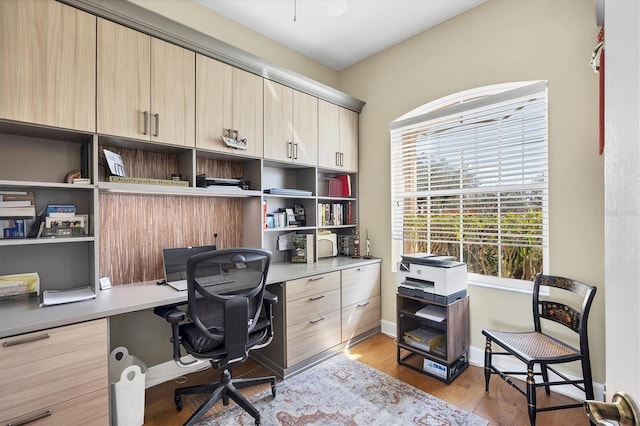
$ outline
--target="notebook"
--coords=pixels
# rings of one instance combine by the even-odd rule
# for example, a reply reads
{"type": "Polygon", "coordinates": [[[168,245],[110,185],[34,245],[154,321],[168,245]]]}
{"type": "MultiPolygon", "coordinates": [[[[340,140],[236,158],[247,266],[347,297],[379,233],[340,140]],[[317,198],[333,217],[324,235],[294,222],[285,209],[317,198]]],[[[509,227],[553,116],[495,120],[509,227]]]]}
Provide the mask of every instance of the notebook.
{"type": "Polygon", "coordinates": [[[179,291],[185,291],[187,288],[187,274],[186,261],[193,255],[209,251],[216,250],[216,245],[208,245],[206,246],[183,247],[177,248],[166,248],[162,250],[163,260],[165,275],[165,279],[168,285],[179,291]]]}

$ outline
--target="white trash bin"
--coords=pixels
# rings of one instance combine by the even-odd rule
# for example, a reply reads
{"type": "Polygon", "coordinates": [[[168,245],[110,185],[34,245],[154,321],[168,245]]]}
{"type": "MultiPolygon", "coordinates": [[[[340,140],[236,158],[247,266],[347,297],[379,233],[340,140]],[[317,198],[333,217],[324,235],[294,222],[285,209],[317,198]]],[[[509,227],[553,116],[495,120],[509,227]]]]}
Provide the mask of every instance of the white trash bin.
{"type": "Polygon", "coordinates": [[[117,347],[111,352],[109,364],[109,374],[111,387],[112,415],[113,424],[119,426],[139,426],[144,424],[145,392],[145,377],[147,370],[146,365],[134,356],[129,355],[127,348],[123,347],[117,347]]]}

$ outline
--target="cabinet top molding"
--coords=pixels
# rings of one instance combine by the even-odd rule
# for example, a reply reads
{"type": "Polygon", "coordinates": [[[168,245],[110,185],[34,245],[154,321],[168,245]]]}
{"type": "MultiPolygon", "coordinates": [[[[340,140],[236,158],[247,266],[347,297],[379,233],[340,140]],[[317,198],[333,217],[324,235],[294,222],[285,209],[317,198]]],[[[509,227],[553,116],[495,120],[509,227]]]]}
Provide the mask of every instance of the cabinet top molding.
{"type": "Polygon", "coordinates": [[[261,58],[181,24],[124,0],[111,0],[107,2],[100,0],[56,0],[62,3],[67,4],[95,15],[115,22],[212,58],[276,82],[351,110],[360,114],[365,102],[297,73],[269,62],[261,58]]]}

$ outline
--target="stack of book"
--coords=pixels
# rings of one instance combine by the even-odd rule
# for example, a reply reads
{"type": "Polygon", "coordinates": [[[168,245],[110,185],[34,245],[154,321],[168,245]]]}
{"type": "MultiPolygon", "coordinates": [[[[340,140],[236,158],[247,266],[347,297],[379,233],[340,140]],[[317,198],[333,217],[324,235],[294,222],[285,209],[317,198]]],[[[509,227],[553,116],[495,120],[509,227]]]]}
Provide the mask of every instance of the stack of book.
{"type": "Polygon", "coordinates": [[[403,342],[426,352],[436,351],[438,347],[444,343],[444,334],[437,331],[420,328],[417,329],[406,331],[403,336],[403,342]]]}
{"type": "Polygon", "coordinates": [[[86,234],[88,217],[87,215],[76,215],[76,206],[72,204],[48,204],[46,210],[44,220],[41,222],[38,237],[51,237],[74,236],[86,234]]]}
{"type": "Polygon", "coordinates": [[[35,216],[35,211],[34,196],[32,192],[8,191],[0,191],[0,219],[33,219],[35,216]]]}

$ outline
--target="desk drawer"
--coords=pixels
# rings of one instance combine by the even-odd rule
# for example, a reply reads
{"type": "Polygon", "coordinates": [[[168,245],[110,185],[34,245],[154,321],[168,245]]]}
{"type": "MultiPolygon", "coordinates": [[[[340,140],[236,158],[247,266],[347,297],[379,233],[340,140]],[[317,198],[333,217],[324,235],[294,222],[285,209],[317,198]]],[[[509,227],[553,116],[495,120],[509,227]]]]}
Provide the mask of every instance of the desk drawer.
{"type": "Polygon", "coordinates": [[[365,266],[342,270],[342,306],[348,306],[361,301],[380,295],[380,264],[374,264],[365,266]]]}
{"type": "Polygon", "coordinates": [[[40,410],[36,411],[20,417],[6,420],[7,423],[16,424],[27,424],[30,426],[49,426],[74,425],[109,426],[109,391],[107,387],[83,396],[40,410]]]}
{"type": "Polygon", "coordinates": [[[342,341],[346,341],[367,331],[380,326],[381,317],[380,304],[380,295],[372,298],[346,307],[342,309],[342,341]]]}
{"type": "Polygon", "coordinates": [[[340,291],[337,289],[331,291],[313,295],[295,300],[286,304],[286,316],[287,326],[291,326],[301,321],[307,320],[307,321],[316,319],[324,313],[340,309],[340,291]]]}
{"type": "Polygon", "coordinates": [[[0,340],[0,387],[2,394],[0,401],[0,412],[3,418],[9,419],[31,413],[101,389],[108,389],[108,370],[107,323],[105,319],[101,319],[7,338],[0,340]]]}
{"type": "Polygon", "coordinates": [[[321,293],[340,288],[340,271],[316,275],[286,282],[285,286],[286,298],[287,302],[321,293]]]}
{"type": "Polygon", "coordinates": [[[287,366],[290,367],[304,360],[336,345],[340,343],[341,333],[341,320],[340,309],[318,317],[314,320],[304,321],[287,328],[287,366]]]}

